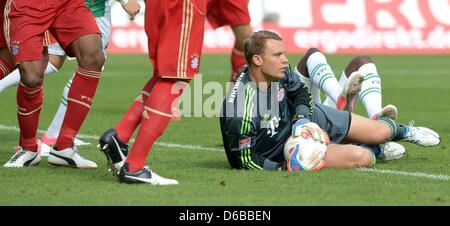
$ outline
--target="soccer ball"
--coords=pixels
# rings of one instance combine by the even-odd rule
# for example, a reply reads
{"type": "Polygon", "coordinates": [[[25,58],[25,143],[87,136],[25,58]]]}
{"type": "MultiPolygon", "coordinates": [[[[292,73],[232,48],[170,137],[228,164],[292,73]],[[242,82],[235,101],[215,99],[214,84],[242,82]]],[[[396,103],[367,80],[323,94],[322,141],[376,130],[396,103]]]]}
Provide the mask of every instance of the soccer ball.
{"type": "Polygon", "coordinates": [[[287,167],[289,171],[319,170],[325,167],[325,160],[324,162],[325,154],[327,149],[326,144],[318,142],[313,139],[311,135],[308,131],[303,131],[299,137],[294,137],[291,135],[285,144],[284,149],[284,156],[287,161],[287,167]]]}

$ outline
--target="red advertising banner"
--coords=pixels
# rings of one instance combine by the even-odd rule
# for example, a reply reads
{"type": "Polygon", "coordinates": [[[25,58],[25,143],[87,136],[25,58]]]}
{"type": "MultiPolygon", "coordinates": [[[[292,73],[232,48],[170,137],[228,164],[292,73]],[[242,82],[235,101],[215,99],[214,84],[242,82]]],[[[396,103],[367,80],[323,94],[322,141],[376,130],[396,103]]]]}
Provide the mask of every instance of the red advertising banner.
{"type": "MultiPolygon", "coordinates": [[[[253,28],[256,30],[267,29],[277,32],[283,37],[288,53],[304,53],[308,48],[316,47],[328,53],[334,53],[343,54],[347,53],[386,54],[450,54],[450,0],[367,0],[363,1],[357,0],[308,0],[308,8],[301,9],[299,13],[302,13],[302,25],[297,27],[282,27],[276,24],[265,24],[253,28]]],[[[123,27],[113,27],[110,46],[110,53],[141,53],[147,51],[147,38],[142,27],[136,26],[127,26],[123,27]]],[[[234,36],[232,31],[228,26],[214,30],[206,23],[204,42],[204,53],[229,53],[234,44],[234,36]]]]}

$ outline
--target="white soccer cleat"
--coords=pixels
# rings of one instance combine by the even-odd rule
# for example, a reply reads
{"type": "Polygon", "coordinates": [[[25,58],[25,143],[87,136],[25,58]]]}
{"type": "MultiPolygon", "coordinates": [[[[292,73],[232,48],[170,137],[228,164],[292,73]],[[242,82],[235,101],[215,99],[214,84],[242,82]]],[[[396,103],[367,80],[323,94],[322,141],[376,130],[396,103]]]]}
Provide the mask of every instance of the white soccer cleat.
{"type": "Polygon", "coordinates": [[[356,95],[360,92],[362,88],[362,84],[364,80],[364,76],[359,73],[358,71],[352,73],[349,77],[347,82],[344,86],[342,91],[339,97],[338,98],[336,105],[337,105],[337,109],[341,110],[345,110],[351,112],[353,112],[355,104],[356,104],[356,95]]]}
{"type": "MultiPolygon", "coordinates": [[[[38,153],[39,153],[41,157],[45,157],[49,156],[50,151],[55,144],[57,140],[57,138],[55,138],[49,137],[45,132],[42,136],[41,140],[38,139],[37,144],[38,142],[38,153]]],[[[89,145],[90,143],[84,141],[76,138],[74,140],[74,145],[76,146],[89,145]]]]}
{"type": "Polygon", "coordinates": [[[86,168],[90,169],[97,168],[97,164],[95,162],[88,160],[81,156],[76,147],[75,145],[74,147],[65,149],[60,151],[56,151],[55,149],[51,149],[48,158],[48,162],[53,165],[60,166],[65,166],[77,168],[86,168]]]}
{"type": "Polygon", "coordinates": [[[7,163],[4,164],[4,167],[25,167],[39,164],[41,159],[38,153],[36,152],[29,151],[18,146],[16,152],[7,163]]]}
{"type": "Polygon", "coordinates": [[[387,142],[387,143],[380,145],[381,151],[380,155],[376,157],[380,160],[388,161],[393,160],[397,160],[403,157],[404,156],[406,151],[404,146],[400,144],[393,142],[387,142]]]}
{"type": "Polygon", "coordinates": [[[400,141],[404,141],[416,144],[420,146],[426,147],[430,147],[439,145],[441,141],[440,138],[439,134],[432,130],[428,128],[422,127],[418,127],[412,126],[415,123],[411,123],[411,126],[407,126],[406,127],[408,131],[407,130],[405,137],[400,141]]]}
{"type": "Polygon", "coordinates": [[[136,172],[132,173],[131,174],[128,170],[128,164],[124,164],[118,176],[120,182],[132,184],[135,183],[148,183],[152,185],[178,185],[178,181],[177,180],[165,178],[158,175],[154,172],[147,166],[145,166],[141,169],[136,172]]]}
{"type": "Polygon", "coordinates": [[[377,118],[387,117],[396,120],[398,116],[398,111],[396,107],[397,106],[391,105],[387,105],[379,112],[371,116],[371,119],[374,120],[379,119],[377,118]]]}

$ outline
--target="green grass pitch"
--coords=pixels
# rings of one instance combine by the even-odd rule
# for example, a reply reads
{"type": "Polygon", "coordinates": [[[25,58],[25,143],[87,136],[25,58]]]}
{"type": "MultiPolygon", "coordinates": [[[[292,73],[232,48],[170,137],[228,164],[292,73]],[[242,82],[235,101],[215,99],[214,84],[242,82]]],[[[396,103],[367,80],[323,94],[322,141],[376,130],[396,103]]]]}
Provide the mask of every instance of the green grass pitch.
{"type": "MultiPolygon", "coordinates": [[[[373,57],[382,76],[383,104],[395,104],[399,110],[399,121],[403,124],[415,119],[416,124],[430,127],[440,133],[442,140],[440,147],[422,148],[406,143],[407,155],[399,161],[379,162],[373,170],[326,170],[304,173],[239,171],[230,169],[223,151],[218,118],[185,118],[180,122],[173,122],[154,146],[147,160],[151,168],[160,175],[176,179],[181,183],[177,186],[162,187],[147,185],[123,185],[107,171],[105,158],[96,146],[98,137],[107,129],[115,126],[152,73],[147,55],[109,55],[92,108],[80,132],[84,139],[92,144],[80,147],[81,154],[100,165],[97,170],[84,170],[52,167],[44,158],[38,166],[19,169],[0,168],[0,205],[227,205],[231,206],[330,205],[450,205],[450,152],[449,147],[450,125],[448,121],[450,113],[450,56],[393,56],[377,55],[373,57]]],[[[15,89],[10,89],[0,94],[0,161],[2,165],[11,157],[18,142],[15,89]]],[[[46,130],[57,108],[64,85],[73,73],[75,62],[66,62],[61,72],[45,78],[45,105],[41,113],[39,129],[46,130]]],[[[202,59],[203,82],[216,81],[225,84],[229,77],[229,57],[225,55],[205,55],[202,59]]],[[[338,76],[353,56],[329,56],[329,61],[338,76]]],[[[359,102],[356,111],[361,114],[367,115],[359,102]]],[[[293,64],[301,57],[292,55],[289,62],[293,64]]],[[[204,100],[214,94],[202,94],[204,100]]]]}

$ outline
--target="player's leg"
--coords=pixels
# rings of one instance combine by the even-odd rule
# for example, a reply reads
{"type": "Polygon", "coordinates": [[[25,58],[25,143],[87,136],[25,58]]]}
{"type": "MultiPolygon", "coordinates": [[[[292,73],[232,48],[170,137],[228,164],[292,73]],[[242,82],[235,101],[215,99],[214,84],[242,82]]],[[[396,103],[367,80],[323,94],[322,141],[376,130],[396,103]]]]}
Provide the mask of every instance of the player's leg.
{"type": "MultiPolygon", "coordinates": [[[[336,105],[338,109],[345,109],[351,111],[353,110],[352,105],[355,95],[360,91],[363,78],[361,75],[356,73],[351,75],[351,79],[349,81],[345,86],[341,88],[330,66],[327,62],[326,58],[317,48],[313,48],[307,51],[305,56],[305,60],[301,60],[299,65],[297,65],[297,68],[303,77],[307,77],[311,80],[312,86],[316,86],[318,89],[323,91],[336,105]],[[306,64],[306,70],[304,68],[306,64]]],[[[317,103],[317,97],[316,100],[317,103]]]]}
{"type": "Polygon", "coordinates": [[[116,127],[108,130],[103,133],[100,138],[99,141],[100,150],[105,153],[108,161],[108,165],[110,169],[114,174],[118,173],[123,165],[129,150],[128,151],[129,145],[128,144],[134,132],[141,122],[142,114],[144,110],[144,104],[147,100],[155,84],[158,79],[158,76],[153,76],[153,78],[149,80],[140,93],[136,98],[128,110],[124,115],[116,127]]]}
{"type": "MultiPolygon", "coordinates": [[[[4,35],[4,33],[5,35],[3,23],[4,25],[4,12],[6,1],[0,1],[0,53],[0,81],[7,76],[10,72],[14,70],[14,64],[13,59],[10,54],[6,40],[4,35]]],[[[1,91],[1,85],[0,87],[0,93],[1,91]]]]}
{"type": "Polygon", "coordinates": [[[364,81],[362,85],[361,91],[358,98],[362,101],[367,111],[369,118],[375,119],[374,115],[379,113],[382,109],[382,98],[381,79],[376,66],[371,58],[367,56],[359,56],[355,57],[345,69],[343,78],[355,72],[359,72],[360,74],[364,76],[364,81]]]}
{"type": "Polygon", "coordinates": [[[51,164],[81,168],[95,168],[98,166],[93,162],[85,159],[79,154],[74,145],[74,139],[86,117],[92,104],[96,89],[98,84],[105,58],[102,48],[101,35],[95,20],[91,12],[87,7],[83,0],[71,1],[61,7],[60,12],[54,20],[51,29],[55,32],[55,37],[68,56],[77,58],[78,67],[74,76],[72,84],[68,94],[68,99],[67,109],[55,147],[51,151],[48,160],[51,164]],[[77,17],[72,16],[77,14],[77,17]],[[71,158],[71,161],[66,160],[71,158]]]}
{"type": "MultiPolygon", "coordinates": [[[[73,76],[67,83],[63,91],[61,102],[55,115],[49,127],[42,137],[40,146],[39,151],[42,156],[47,156],[52,146],[54,146],[58,137],[64,118],[67,108],[67,102],[69,90],[73,81],[73,76]]],[[[96,17],[95,19],[97,24],[100,29],[102,36],[102,42],[103,52],[106,56],[109,39],[110,35],[111,27],[111,18],[109,12],[107,15],[102,17],[96,17]]],[[[50,62],[54,61],[54,63],[58,68],[62,67],[65,57],[65,53],[63,49],[58,44],[54,44],[49,46],[50,62]]],[[[86,145],[90,143],[88,143],[76,138],[75,137],[74,142],[75,145],[86,145]]],[[[107,12],[108,12],[110,8],[107,8],[107,12]]]]}
{"type": "Polygon", "coordinates": [[[355,145],[347,144],[349,145],[333,144],[328,145],[324,160],[326,164],[326,168],[333,168],[337,169],[346,168],[369,168],[374,166],[376,161],[375,155],[370,149],[355,145]]]}
{"type": "Polygon", "coordinates": [[[14,6],[10,0],[5,7],[5,24],[10,26],[5,26],[5,36],[15,63],[18,64],[21,76],[20,83],[17,90],[17,114],[20,131],[19,148],[15,155],[3,166],[8,167],[20,167],[38,164],[40,162],[40,158],[37,152],[37,131],[40,113],[43,103],[43,95],[42,87],[44,70],[48,61],[48,56],[43,45],[44,35],[49,18],[40,18],[40,26],[35,25],[36,20],[34,20],[22,9],[16,8],[27,4],[22,1],[15,2],[14,6]],[[26,26],[27,30],[21,29],[26,26]]]}
{"type": "Polygon", "coordinates": [[[154,76],[158,77],[156,82],[147,100],[144,104],[144,109],[136,140],[131,149],[126,161],[119,174],[119,181],[127,183],[147,183],[163,185],[168,184],[179,184],[176,180],[153,178],[152,174],[146,173],[148,168],[145,165],[146,158],[153,144],[164,131],[168,124],[172,115],[172,107],[177,104],[175,101],[181,94],[186,85],[186,82],[177,82],[181,79],[188,81],[194,77],[198,72],[203,41],[204,28],[206,5],[206,1],[198,1],[194,4],[192,1],[182,0],[176,2],[179,4],[174,4],[173,0],[169,6],[166,1],[155,1],[147,2],[146,9],[146,28],[147,34],[155,39],[149,43],[149,54],[154,66],[154,76]],[[165,18],[163,25],[158,23],[161,18],[165,18]],[[170,36],[178,39],[165,38],[170,36]]]}
{"type": "MultiPolygon", "coordinates": [[[[5,79],[0,80],[0,93],[4,91],[6,89],[10,87],[13,87],[19,84],[20,78],[20,71],[17,69],[15,69],[4,78],[5,79]]],[[[53,55],[49,55],[49,61],[46,68],[44,72],[44,75],[49,75],[59,71],[60,67],[56,65],[59,63],[55,63],[55,60],[53,55]]]]}
{"type": "MultiPolygon", "coordinates": [[[[14,64],[9,51],[6,47],[1,47],[1,43],[0,46],[0,82],[12,71],[14,70],[14,64]]],[[[0,93],[2,89],[1,88],[1,82],[0,85],[0,93]]]]}
{"type": "Polygon", "coordinates": [[[235,82],[237,74],[243,67],[246,63],[245,57],[243,52],[244,46],[244,40],[251,36],[252,32],[250,21],[251,20],[248,9],[248,1],[244,0],[207,0],[207,18],[210,25],[215,29],[224,26],[231,26],[235,37],[235,42],[234,47],[231,53],[231,57],[232,73],[230,79],[231,82],[235,82]]]}
{"type": "Polygon", "coordinates": [[[321,98],[321,91],[319,87],[314,84],[310,78],[309,71],[308,73],[307,61],[310,56],[318,50],[314,49],[310,49],[300,60],[294,70],[299,74],[301,80],[306,86],[309,90],[311,94],[312,100],[316,103],[322,103],[321,98]]]}
{"type": "Polygon", "coordinates": [[[401,141],[413,143],[421,146],[428,147],[435,146],[440,144],[440,136],[434,131],[428,128],[422,127],[418,127],[411,125],[408,126],[399,124],[391,118],[380,118],[375,121],[358,115],[352,114],[351,124],[347,135],[346,140],[353,143],[359,143],[373,145],[382,144],[389,141],[401,141]]]}
{"type": "Polygon", "coordinates": [[[252,28],[251,30],[250,24],[242,24],[240,25],[232,26],[232,29],[235,36],[235,43],[231,53],[231,57],[232,73],[230,79],[231,82],[235,82],[237,78],[237,76],[239,72],[247,63],[243,52],[245,39],[246,39],[251,36],[252,32],[252,28]]]}

